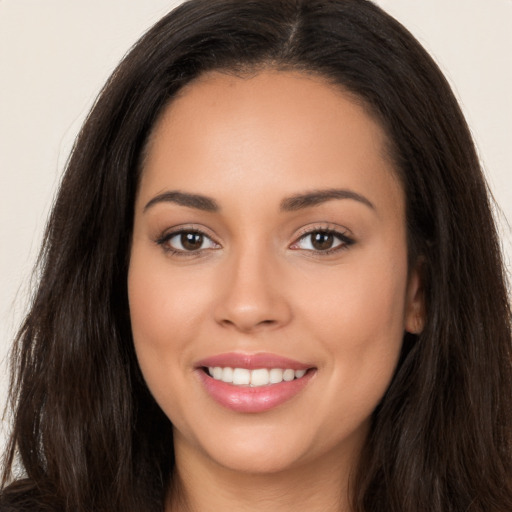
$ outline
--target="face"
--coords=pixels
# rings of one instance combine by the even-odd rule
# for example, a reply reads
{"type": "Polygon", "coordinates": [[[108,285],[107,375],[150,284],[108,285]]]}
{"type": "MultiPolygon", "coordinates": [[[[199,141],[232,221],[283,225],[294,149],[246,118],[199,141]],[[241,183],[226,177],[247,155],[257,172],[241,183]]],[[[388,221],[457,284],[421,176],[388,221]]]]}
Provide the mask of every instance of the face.
{"type": "Polygon", "coordinates": [[[355,457],[368,432],[369,418],[388,387],[399,357],[404,331],[417,332],[421,327],[421,291],[416,270],[407,268],[404,193],[385,151],[385,135],[377,123],[347,94],[317,78],[294,73],[266,71],[246,79],[213,72],[187,86],[162,115],[150,140],[135,207],[135,220],[128,281],[132,328],[138,361],[150,391],[173,424],[177,456],[183,455],[239,471],[275,472],[332,458],[346,460],[355,457]]]}

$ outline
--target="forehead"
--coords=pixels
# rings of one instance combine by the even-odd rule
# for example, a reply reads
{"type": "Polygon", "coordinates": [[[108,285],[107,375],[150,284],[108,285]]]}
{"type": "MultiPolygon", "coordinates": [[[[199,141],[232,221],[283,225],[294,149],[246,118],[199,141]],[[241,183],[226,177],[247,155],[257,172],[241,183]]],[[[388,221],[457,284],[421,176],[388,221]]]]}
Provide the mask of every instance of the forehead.
{"type": "Polygon", "coordinates": [[[260,190],[270,200],[274,194],[291,195],[298,189],[314,189],[347,186],[371,192],[392,189],[395,195],[402,193],[391,162],[387,155],[387,138],[381,126],[352,95],[316,76],[298,73],[266,70],[254,75],[241,77],[217,72],[206,74],[185,87],[167,107],[155,127],[147,147],[141,183],[140,193],[147,197],[169,187],[186,190],[191,187],[206,195],[223,196],[231,192],[252,197],[260,190]]]}

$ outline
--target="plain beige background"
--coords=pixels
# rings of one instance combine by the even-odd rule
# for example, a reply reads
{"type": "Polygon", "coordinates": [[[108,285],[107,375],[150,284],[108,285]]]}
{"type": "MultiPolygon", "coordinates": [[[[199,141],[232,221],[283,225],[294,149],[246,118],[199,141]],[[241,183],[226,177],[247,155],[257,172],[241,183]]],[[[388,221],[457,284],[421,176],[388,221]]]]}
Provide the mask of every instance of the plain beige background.
{"type": "MultiPolygon", "coordinates": [[[[0,406],[4,406],[7,383],[5,358],[14,333],[23,315],[29,299],[31,270],[39,247],[45,223],[59,179],[75,136],[98,91],[122,56],[143,32],[180,1],[162,0],[0,0],[0,406]]],[[[418,38],[435,58],[451,82],[460,100],[477,143],[491,189],[502,211],[499,218],[508,269],[512,258],[512,235],[505,219],[512,219],[512,0],[376,0],[378,4],[397,18],[418,38]]],[[[1,448],[8,422],[4,418],[0,432],[1,448]]]]}

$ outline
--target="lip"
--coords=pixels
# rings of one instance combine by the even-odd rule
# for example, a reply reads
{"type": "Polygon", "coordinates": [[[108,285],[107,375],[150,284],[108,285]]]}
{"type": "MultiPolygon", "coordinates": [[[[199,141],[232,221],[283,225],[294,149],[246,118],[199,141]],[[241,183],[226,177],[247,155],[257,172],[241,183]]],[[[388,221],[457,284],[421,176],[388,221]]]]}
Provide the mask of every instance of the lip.
{"type": "Polygon", "coordinates": [[[277,368],[299,370],[313,368],[313,364],[304,363],[274,354],[268,353],[244,354],[246,353],[226,353],[209,357],[197,362],[195,367],[226,367],[252,369],[265,368],[277,368]]]}
{"type": "Polygon", "coordinates": [[[209,396],[223,407],[239,413],[261,413],[278,407],[298,395],[308,384],[316,373],[316,369],[313,365],[304,363],[280,356],[266,353],[253,354],[229,353],[213,356],[199,361],[196,366],[196,372],[204,389],[209,396]],[[214,366],[251,369],[266,368],[276,368],[300,370],[309,370],[302,378],[259,387],[237,386],[213,379],[203,368],[214,366]]]}

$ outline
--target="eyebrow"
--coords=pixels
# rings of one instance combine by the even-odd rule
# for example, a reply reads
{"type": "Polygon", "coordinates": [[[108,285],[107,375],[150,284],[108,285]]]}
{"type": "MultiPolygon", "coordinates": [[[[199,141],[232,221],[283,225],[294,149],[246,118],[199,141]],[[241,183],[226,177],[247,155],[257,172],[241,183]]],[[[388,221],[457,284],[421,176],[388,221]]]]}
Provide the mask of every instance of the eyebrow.
{"type": "Polygon", "coordinates": [[[219,206],[215,200],[206,196],[195,194],[186,193],[178,191],[169,191],[158,195],[151,199],[145,206],[143,211],[145,212],[150,208],[159,203],[171,202],[183,206],[193,208],[209,212],[216,212],[220,210],[219,206]]]}
{"type": "MultiPolygon", "coordinates": [[[[373,203],[363,196],[353,191],[346,189],[328,189],[324,190],[318,190],[296,195],[286,198],[281,202],[280,209],[288,212],[295,211],[318,205],[331,200],[340,199],[351,199],[359,202],[375,210],[373,203]]],[[[143,211],[145,212],[156,204],[170,202],[183,206],[209,212],[219,212],[220,208],[217,202],[212,198],[203,195],[193,194],[177,191],[167,191],[156,196],[149,201],[145,206],[143,211]]]]}
{"type": "Polygon", "coordinates": [[[349,199],[357,201],[367,206],[375,211],[375,207],[371,201],[365,197],[353,191],[346,189],[328,189],[324,190],[316,190],[302,194],[292,196],[283,200],[281,203],[281,211],[294,211],[318,205],[327,201],[335,199],[349,199]]]}

